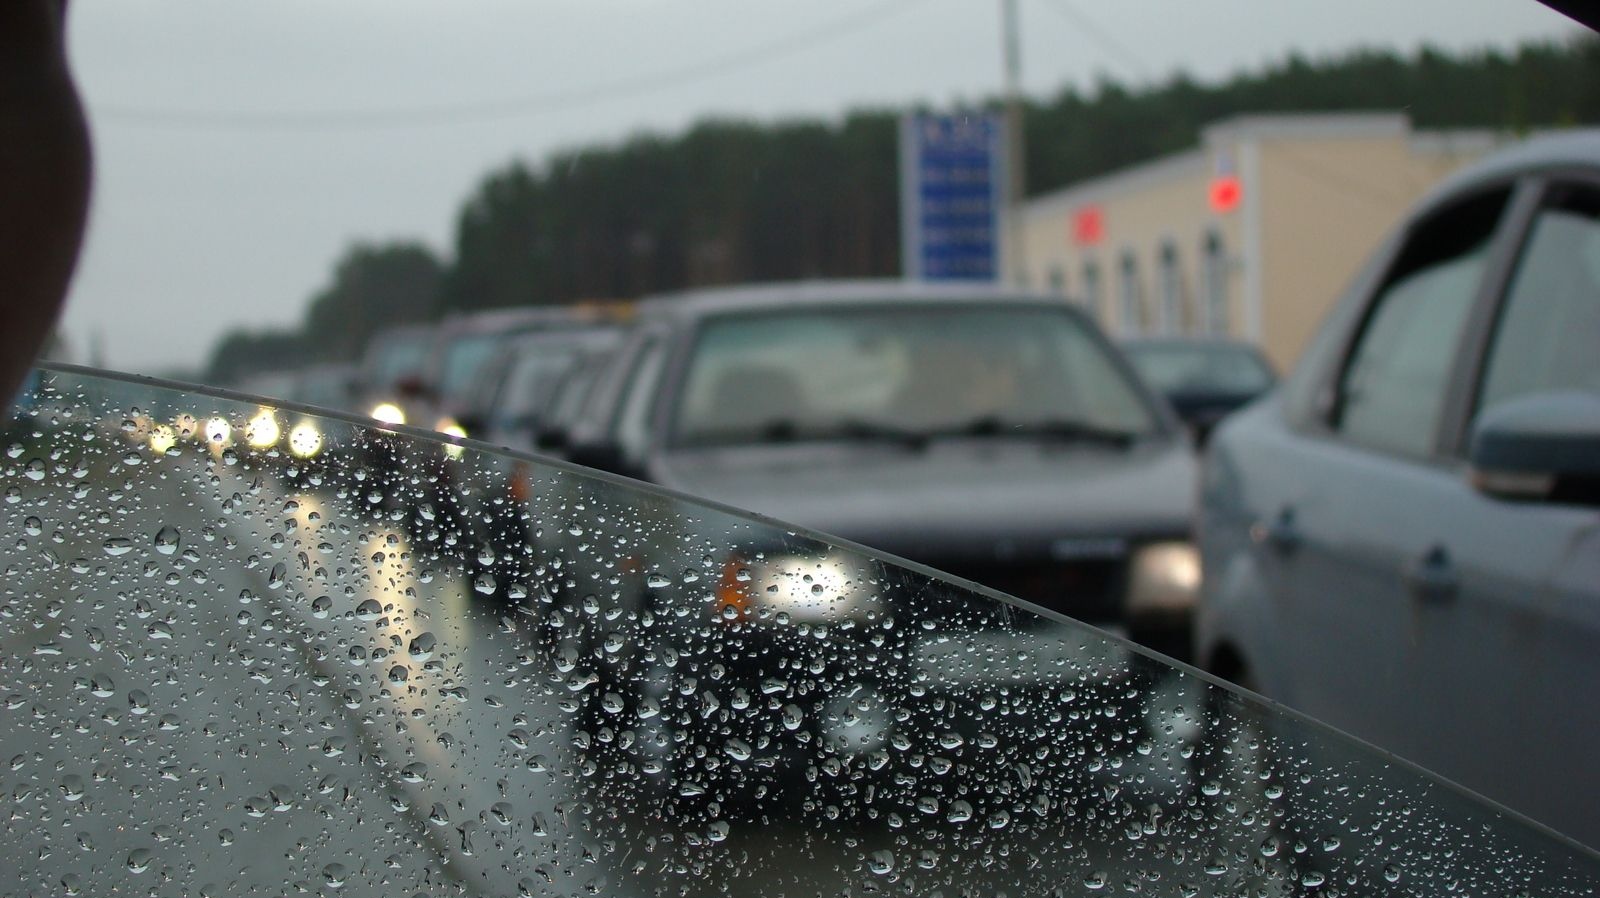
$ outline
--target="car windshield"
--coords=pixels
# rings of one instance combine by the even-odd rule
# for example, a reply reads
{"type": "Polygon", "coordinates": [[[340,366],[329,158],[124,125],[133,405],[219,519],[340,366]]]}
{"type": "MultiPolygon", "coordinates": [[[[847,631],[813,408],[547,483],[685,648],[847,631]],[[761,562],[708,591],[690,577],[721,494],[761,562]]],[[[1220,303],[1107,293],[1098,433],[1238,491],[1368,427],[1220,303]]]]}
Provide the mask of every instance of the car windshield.
{"type": "Polygon", "coordinates": [[[44,374],[5,433],[0,678],[8,757],[1,890],[8,894],[678,895],[961,894],[1481,894],[1588,895],[1600,886],[1596,857],[1348,739],[1078,623],[813,535],[623,482],[524,459],[527,492],[510,502],[489,491],[503,458],[291,409],[61,370],[44,374]]]}
{"type": "Polygon", "coordinates": [[[1208,393],[1253,394],[1271,387],[1275,379],[1271,371],[1252,348],[1244,346],[1175,343],[1134,344],[1128,347],[1129,356],[1140,373],[1151,386],[1164,393],[1208,393]]]}
{"type": "Polygon", "coordinates": [[[544,408],[563,377],[581,358],[580,353],[549,347],[544,347],[526,352],[514,361],[505,376],[504,385],[496,401],[496,414],[508,418],[523,417],[536,414],[544,408]]]}
{"type": "Polygon", "coordinates": [[[490,360],[502,337],[496,333],[462,335],[452,340],[445,350],[437,386],[440,396],[447,399],[460,398],[472,384],[480,369],[490,360]]]}
{"type": "Polygon", "coordinates": [[[788,438],[826,437],[875,429],[914,434],[1025,428],[1064,423],[1127,435],[1148,434],[1158,425],[1147,403],[1104,345],[1067,310],[996,303],[986,306],[927,304],[748,314],[711,319],[699,333],[676,409],[675,432],[679,444],[698,445],[761,441],[775,435],[788,438]]]}
{"type": "Polygon", "coordinates": [[[614,356],[610,351],[603,350],[586,358],[562,377],[550,399],[550,411],[547,423],[558,428],[568,428],[581,417],[601,375],[614,356]]]}
{"type": "Polygon", "coordinates": [[[378,387],[392,386],[404,377],[419,374],[425,362],[429,347],[429,340],[424,333],[395,338],[391,341],[380,344],[377,349],[378,355],[369,367],[371,384],[378,387]]]}

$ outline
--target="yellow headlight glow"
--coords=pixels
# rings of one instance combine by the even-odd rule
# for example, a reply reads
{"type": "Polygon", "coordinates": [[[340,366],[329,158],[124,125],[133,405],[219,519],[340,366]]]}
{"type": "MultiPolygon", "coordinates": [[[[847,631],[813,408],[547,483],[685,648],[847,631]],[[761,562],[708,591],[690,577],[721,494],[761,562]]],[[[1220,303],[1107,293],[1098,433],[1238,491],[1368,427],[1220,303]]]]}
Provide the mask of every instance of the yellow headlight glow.
{"type": "Polygon", "coordinates": [[[208,445],[218,448],[226,447],[231,442],[231,426],[226,419],[219,416],[208,419],[204,425],[203,436],[208,445]]]}
{"type": "MultiPolygon", "coordinates": [[[[442,435],[459,438],[465,438],[467,434],[464,428],[453,418],[447,416],[440,419],[435,425],[435,429],[442,435]]],[[[447,457],[453,459],[460,458],[464,452],[464,448],[456,445],[446,445],[444,450],[447,457]]]]}
{"type": "Polygon", "coordinates": [[[161,424],[154,427],[149,437],[149,445],[152,451],[159,455],[164,455],[176,445],[178,435],[170,425],[161,424]]]}
{"type": "Polygon", "coordinates": [[[288,444],[290,452],[297,458],[308,459],[314,457],[321,451],[323,443],[322,435],[316,426],[308,421],[302,421],[295,425],[289,433],[288,444]]]}
{"type": "Polygon", "coordinates": [[[381,423],[395,425],[404,425],[406,421],[405,413],[398,405],[387,402],[377,404],[370,412],[370,416],[381,423]]]}
{"type": "Polygon", "coordinates": [[[272,410],[263,408],[256,413],[247,424],[246,431],[246,439],[250,446],[257,449],[265,449],[275,445],[281,434],[279,425],[272,410]]]}

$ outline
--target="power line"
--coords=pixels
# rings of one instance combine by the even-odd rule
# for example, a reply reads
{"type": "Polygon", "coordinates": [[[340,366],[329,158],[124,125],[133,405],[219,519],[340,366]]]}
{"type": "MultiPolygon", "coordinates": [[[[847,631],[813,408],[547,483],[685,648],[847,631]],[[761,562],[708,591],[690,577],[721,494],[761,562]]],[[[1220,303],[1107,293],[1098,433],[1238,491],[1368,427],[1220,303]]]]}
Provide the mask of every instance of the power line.
{"type": "Polygon", "coordinates": [[[1137,53],[1085,14],[1069,0],[1048,0],[1046,6],[1058,15],[1074,25],[1104,52],[1117,57],[1139,77],[1148,77],[1152,70],[1137,53]]]}
{"type": "Polygon", "coordinates": [[[797,54],[871,26],[926,0],[885,0],[869,8],[796,35],[790,35],[709,60],[642,75],[632,76],[573,90],[549,92],[491,101],[383,109],[359,108],[302,112],[242,112],[141,108],[110,105],[91,106],[95,119],[130,125],[174,129],[237,131],[349,131],[376,128],[401,128],[474,123],[508,119],[653,92],[797,54]]]}

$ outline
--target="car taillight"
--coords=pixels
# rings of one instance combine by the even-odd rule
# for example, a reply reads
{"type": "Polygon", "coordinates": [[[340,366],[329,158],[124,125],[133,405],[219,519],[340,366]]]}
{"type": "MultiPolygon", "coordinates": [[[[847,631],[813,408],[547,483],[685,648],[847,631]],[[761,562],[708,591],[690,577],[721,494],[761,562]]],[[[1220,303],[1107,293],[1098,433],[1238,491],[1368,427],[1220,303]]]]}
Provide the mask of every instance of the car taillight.
{"type": "Polygon", "coordinates": [[[531,486],[529,480],[529,473],[526,464],[519,462],[514,464],[508,485],[508,496],[515,502],[522,503],[528,501],[531,495],[531,486]]]}
{"type": "Polygon", "coordinates": [[[751,611],[751,600],[749,586],[752,579],[745,561],[736,556],[724,562],[715,593],[713,612],[719,621],[733,623],[747,619],[751,611]]]}

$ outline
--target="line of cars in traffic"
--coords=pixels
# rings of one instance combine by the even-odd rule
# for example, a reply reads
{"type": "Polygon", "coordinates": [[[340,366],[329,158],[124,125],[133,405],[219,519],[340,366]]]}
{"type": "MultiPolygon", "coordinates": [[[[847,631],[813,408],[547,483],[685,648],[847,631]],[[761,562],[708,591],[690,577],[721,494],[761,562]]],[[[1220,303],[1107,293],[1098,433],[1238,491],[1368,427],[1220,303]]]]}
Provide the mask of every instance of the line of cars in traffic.
{"type": "MultiPolygon", "coordinates": [[[[1600,786],[1580,750],[1600,724],[1570,698],[1600,680],[1593,663],[1600,550],[1600,401],[1593,347],[1600,344],[1600,136],[1579,134],[1535,140],[1450,179],[1378,252],[1282,389],[1253,349],[1223,342],[1152,340],[1116,346],[1069,303],[999,290],[891,282],[820,283],[706,290],[650,299],[619,313],[509,312],[383,335],[368,352],[363,410],[388,423],[411,421],[642,480],[849,539],[1103,627],[1277,697],[1592,843],[1600,837],[1589,809],[1600,786]],[[1268,397],[1223,422],[1226,413],[1265,391],[1268,397]]],[[[795,561],[782,545],[733,545],[714,561],[707,601],[711,620],[850,622],[860,613],[890,612],[848,572],[795,561]]],[[[471,533],[484,514],[412,500],[470,532],[502,584],[518,582],[528,543],[544,540],[556,554],[582,551],[584,537],[526,522],[471,533]]],[[[528,462],[507,461],[477,502],[516,502],[538,487],[528,462]]],[[[623,669],[658,657],[648,645],[623,654],[571,642],[555,623],[548,641],[623,669]]],[[[652,615],[665,607],[666,587],[620,597],[629,615],[652,615]]],[[[981,641],[1000,631],[949,610],[949,627],[981,641]]]]}
{"type": "MultiPolygon", "coordinates": [[[[635,305],[500,311],[452,317],[435,327],[403,326],[376,335],[358,368],[310,368],[289,381],[246,384],[244,389],[365,414],[384,425],[415,425],[629,476],[859,541],[1134,637],[1175,657],[1188,655],[1190,608],[1200,574],[1189,536],[1195,478],[1194,436],[1210,428],[1223,408],[1271,385],[1253,348],[1219,341],[1147,341],[1121,350],[1075,307],[1058,299],[988,288],[863,281],[714,289],[649,299],[635,305]]],[[[404,458],[374,458],[373,478],[380,491],[406,469],[404,458]]],[[[528,467],[506,470],[500,496],[526,495],[528,467]]],[[[527,534],[493,534],[498,556],[511,557],[527,534]]]]}
{"type": "MultiPolygon", "coordinates": [[[[648,299],[622,312],[505,312],[449,320],[433,331],[407,327],[379,335],[364,359],[365,385],[349,403],[389,427],[431,419],[435,429],[620,474],[869,545],[1124,635],[1175,657],[1188,655],[1190,616],[1200,574],[1189,532],[1195,486],[1195,449],[1185,425],[1090,318],[1061,299],[988,288],[860,280],[714,289],[648,299]]],[[[727,628],[733,644],[726,675],[757,695],[768,672],[752,660],[788,655],[798,669],[822,665],[788,627],[853,629],[872,686],[851,702],[877,711],[822,714],[818,739],[838,747],[842,761],[864,764],[894,736],[924,730],[914,715],[891,723],[889,709],[915,706],[902,691],[922,667],[948,668],[948,639],[1001,656],[1030,652],[1045,634],[1022,632],[962,601],[940,611],[936,627],[886,635],[869,621],[927,616],[928,590],[903,590],[764,539],[752,542],[682,527],[650,537],[668,546],[697,541],[718,545],[704,608],[681,614],[685,600],[672,578],[614,595],[620,617],[663,621],[623,651],[607,650],[582,614],[560,614],[561,603],[587,597],[533,596],[534,568],[582,555],[591,537],[500,510],[530,501],[539,489],[572,489],[571,480],[541,480],[537,463],[497,456],[468,498],[450,464],[414,457],[420,443],[380,438],[363,442],[361,481],[344,485],[352,502],[404,520],[422,544],[464,542],[477,548],[479,590],[536,617],[548,651],[602,660],[597,671],[623,708],[651,699],[639,685],[659,681],[662,653],[708,622],[727,628]]],[[[1127,695],[1127,713],[1171,672],[1133,656],[1122,680],[1104,685],[1107,696],[1127,695]]],[[[1171,772],[1148,783],[1153,791],[1192,788],[1193,782],[1171,772]]],[[[1199,732],[1191,725],[1159,735],[1173,749],[1199,732]]],[[[539,497],[547,507],[581,504],[581,497],[539,497]]],[[[1028,683],[982,684],[980,675],[970,683],[1026,693],[1028,683]]],[[[826,646],[836,656],[849,639],[826,646]]]]}

